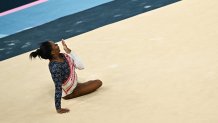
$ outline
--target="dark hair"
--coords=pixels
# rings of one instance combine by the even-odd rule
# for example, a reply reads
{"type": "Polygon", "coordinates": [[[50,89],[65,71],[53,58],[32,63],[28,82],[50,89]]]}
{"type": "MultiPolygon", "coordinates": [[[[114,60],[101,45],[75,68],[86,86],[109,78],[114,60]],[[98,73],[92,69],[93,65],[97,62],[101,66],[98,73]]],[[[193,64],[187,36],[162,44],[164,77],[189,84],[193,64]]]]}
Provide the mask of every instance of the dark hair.
{"type": "Polygon", "coordinates": [[[38,56],[39,58],[48,59],[52,59],[51,51],[52,51],[51,45],[49,41],[44,41],[46,42],[42,42],[40,45],[40,48],[35,51],[30,53],[29,57],[30,59],[35,58],[38,56]]]}

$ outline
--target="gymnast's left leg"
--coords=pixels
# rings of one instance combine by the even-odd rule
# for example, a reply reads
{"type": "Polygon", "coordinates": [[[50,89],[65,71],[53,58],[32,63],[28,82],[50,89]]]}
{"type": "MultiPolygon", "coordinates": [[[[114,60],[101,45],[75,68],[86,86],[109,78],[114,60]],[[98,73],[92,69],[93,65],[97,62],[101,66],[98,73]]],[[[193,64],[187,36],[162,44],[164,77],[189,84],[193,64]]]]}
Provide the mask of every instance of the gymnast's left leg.
{"type": "Polygon", "coordinates": [[[90,81],[83,83],[78,83],[76,87],[72,93],[62,98],[65,99],[70,99],[85,95],[91,93],[95,91],[100,87],[102,86],[102,81],[100,80],[90,80],[90,81]]]}

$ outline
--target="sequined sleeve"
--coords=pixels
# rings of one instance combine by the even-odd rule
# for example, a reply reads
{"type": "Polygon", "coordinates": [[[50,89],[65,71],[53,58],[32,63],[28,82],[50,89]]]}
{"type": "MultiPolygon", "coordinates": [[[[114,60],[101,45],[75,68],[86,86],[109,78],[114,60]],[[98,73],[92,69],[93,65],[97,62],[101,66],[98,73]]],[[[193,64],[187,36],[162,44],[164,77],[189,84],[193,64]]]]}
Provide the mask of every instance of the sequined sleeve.
{"type": "Polygon", "coordinates": [[[56,110],[61,109],[61,105],[62,89],[62,83],[61,68],[60,70],[61,66],[57,64],[49,64],[49,67],[51,75],[55,85],[55,104],[56,110]]]}

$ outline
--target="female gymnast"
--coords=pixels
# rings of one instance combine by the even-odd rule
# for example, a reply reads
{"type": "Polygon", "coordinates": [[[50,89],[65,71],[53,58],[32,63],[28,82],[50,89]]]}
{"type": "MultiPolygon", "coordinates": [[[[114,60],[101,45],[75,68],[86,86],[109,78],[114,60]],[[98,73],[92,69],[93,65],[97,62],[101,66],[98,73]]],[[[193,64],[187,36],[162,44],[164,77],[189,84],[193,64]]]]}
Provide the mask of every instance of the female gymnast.
{"type": "Polygon", "coordinates": [[[80,70],[84,69],[84,66],[81,61],[76,54],[71,51],[67,46],[64,40],[62,40],[63,49],[64,49],[66,53],[60,53],[60,50],[58,45],[51,41],[42,42],[40,46],[40,48],[33,52],[29,55],[30,59],[38,57],[44,59],[48,59],[49,61],[49,68],[51,75],[52,78],[54,82],[55,88],[55,105],[57,113],[61,113],[60,114],[69,112],[70,110],[66,108],[62,108],[61,105],[61,98],[68,100],[73,98],[88,94],[95,91],[96,90],[103,85],[101,80],[91,80],[87,82],[83,83],[79,83],[77,79],[77,75],[75,71],[75,69],[79,69],[80,70]]]}

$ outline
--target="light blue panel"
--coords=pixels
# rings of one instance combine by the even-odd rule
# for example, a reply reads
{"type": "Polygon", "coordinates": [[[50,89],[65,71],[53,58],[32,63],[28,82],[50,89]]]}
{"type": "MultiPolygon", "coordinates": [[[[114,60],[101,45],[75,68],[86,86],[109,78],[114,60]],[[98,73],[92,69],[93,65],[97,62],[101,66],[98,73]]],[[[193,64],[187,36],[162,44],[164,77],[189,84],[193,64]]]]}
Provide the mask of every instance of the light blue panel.
{"type": "Polygon", "coordinates": [[[114,0],[48,0],[47,2],[43,3],[37,5],[20,11],[10,14],[0,17],[0,38],[9,35],[19,32],[26,29],[35,27],[51,21],[64,16],[72,14],[91,8],[108,2],[113,1],[114,0]]]}

